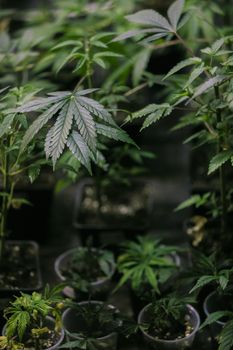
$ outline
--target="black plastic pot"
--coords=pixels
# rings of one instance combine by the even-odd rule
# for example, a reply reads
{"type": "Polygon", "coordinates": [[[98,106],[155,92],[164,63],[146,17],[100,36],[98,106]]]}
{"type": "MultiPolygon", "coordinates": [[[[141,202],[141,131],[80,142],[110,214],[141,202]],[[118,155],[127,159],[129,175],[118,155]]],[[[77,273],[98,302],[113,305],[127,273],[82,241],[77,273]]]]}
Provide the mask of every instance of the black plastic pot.
{"type": "MultiPolygon", "coordinates": [[[[189,315],[190,321],[190,323],[193,328],[193,330],[191,334],[186,337],[179,339],[171,340],[167,340],[159,339],[155,338],[142,329],[142,331],[145,342],[151,346],[153,348],[157,350],[182,350],[190,347],[192,344],[199,329],[200,323],[200,318],[198,313],[191,305],[187,304],[187,315],[189,315]]],[[[138,324],[142,324],[148,321],[146,315],[147,317],[147,313],[148,309],[152,306],[149,303],[147,306],[142,309],[138,317],[138,324]]]]}
{"type": "MultiPolygon", "coordinates": [[[[39,247],[37,243],[33,241],[6,241],[6,245],[12,249],[16,249],[16,254],[18,250],[20,252],[21,247],[25,246],[28,247],[28,248],[31,253],[28,257],[29,260],[31,265],[30,269],[31,273],[33,273],[35,277],[34,283],[31,286],[26,284],[26,285],[17,286],[17,285],[11,288],[4,287],[0,287],[0,298],[10,298],[14,296],[19,294],[20,292],[31,293],[34,291],[39,291],[41,290],[43,286],[40,266],[39,259],[39,247]]],[[[20,267],[19,265],[18,268],[23,270],[24,268],[26,269],[30,266],[23,266],[23,263],[20,267]]],[[[14,268],[17,269],[17,266],[14,268]]],[[[19,259],[20,261],[20,257],[19,255],[19,259]]],[[[26,276],[25,279],[26,281],[26,276]]]]}
{"type": "Polygon", "coordinates": [[[137,186],[143,187],[149,186],[150,188],[147,199],[143,206],[145,209],[145,214],[143,218],[143,222],[137,223],[137,217],[134,217],[133,223],[123,223],[121,223],[119,219],[118,223],[114,222],[105,223],[82,223],[80,220],[80,215],[83,199],[84,201],[85,189],[88,187],[94,187],[94,183],[92,179],[86,178],[81,181],[77,186],[75,194],[74,193],[75,198],[73,216],[73,227],[79,232],[81,236],[82,242],[85,246],[88,236],[92,236],[96,244],[99,244],[99,234],[102,232],[114,233],[119,232],[123,232],[128,237],[135,236],[135,235],[144,233],[150,229],[153,209],[154,197],[154,191],[155,187],[152,180],[148,180],[142,179],[135,180],[129,188],[126,187],[122,188],[119,185],[119,190],[116,192],[120,195],[124,195],[125,202],[123,204],[127,207],[127,198],[129,198],[131,194],[135,192],[137,186]]]}
{"type": "MultiPolygon", "coordinates": [[[[116,264],[112,265],[112,271],[111,276],[102,279],[98,281],[94,281],[90,283],[90,294],[91,294],[93,298],[100,300],[106,300],[107,297],[110,291],[111,283],[111,279],[114,274],[115,270],[115,265],[116,264]]],[[[78,248],[74,248],[65,252],[58,257],[55,261],[54,267],[56,274],[61,281],[65,283],[66,279],[65,276],[63,276],[62,272],[71,258],[73,254],[78,248]]],[[[64,295],[70,298],[79,300],[79,301],[88,299],[88,295],[87,293],[83,293],[78,290],[76,290],[73,288],[69,286],[65,287],[63,291],[64,295]]]]}
{"type": "MultiPolygon", "coordinates": [[[[61,337],[57,340],[56,344],[55,344],[51,347],[44,349],[41,350],[55,350],[59,349],[60,346],[63,341],[65,333],[64,329],[61,329],[60,336],[61,337]]],[[[55,320],[51,317],[47,316],[46,319],[46,325],[47,327],[51,326],[55,324],[55,320]]],[[[2,330],[2,334],[4,337],[6,330],[6,325],[5,325],[2,330]]]]}
{"type": "MultiPolygon", "coordinates": [[[[63,326],[65,330],[68,337],[69,341],[79,340],[83,339],[80,337],[71,335],[71,333],[78,333],[81,321],[79,317],[75,312],[75,310],[68,308],[70,309],[65,310],[62,317],[63,326]]],[[[97,350],[117,350],[118,334],[114,332],[99,338],[94,339],[94,345],[97,350]]],[[[81,305],[87,305],[88,303],[100,305],[103,302],[95,301],[84,301],[78,304],[81,305]]],[[[107,306],[112,309],[112,308],[115,309],[115,307],[111,305],[107,306]]]]}

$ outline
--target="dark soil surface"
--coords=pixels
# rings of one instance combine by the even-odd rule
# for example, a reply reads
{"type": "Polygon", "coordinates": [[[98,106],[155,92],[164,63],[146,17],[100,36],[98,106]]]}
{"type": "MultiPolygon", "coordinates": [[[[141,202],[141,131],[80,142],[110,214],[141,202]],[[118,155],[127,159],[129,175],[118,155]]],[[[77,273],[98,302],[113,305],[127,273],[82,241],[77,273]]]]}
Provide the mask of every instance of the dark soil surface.
{"type": "Polygon", "coordinates": [[[38,269],[37,257],[38,253],[36,246],[29,242],[16,242],[14,243],[10,242],[6,242],[6,253],[2,263],[0,266],[0,292],[10,290],[14,291],[17,290],[29,290],[27,291],[38,289],[41,283],[39,274],[38,269]]]}

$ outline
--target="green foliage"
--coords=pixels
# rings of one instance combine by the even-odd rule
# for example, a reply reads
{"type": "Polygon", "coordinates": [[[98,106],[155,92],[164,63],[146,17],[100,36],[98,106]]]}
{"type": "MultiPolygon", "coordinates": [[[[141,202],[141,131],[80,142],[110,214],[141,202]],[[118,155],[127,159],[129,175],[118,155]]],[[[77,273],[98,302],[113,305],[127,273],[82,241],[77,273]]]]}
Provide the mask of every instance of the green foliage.
{"type": "Polygon", "coordinates": [[[193,268],[191,272],[192,276],[190,276],[196,280],[195,284],[189,293],[192,293],[200,289],[207,285],[215,285],[219,293],[227,292],[226,291],[228,287],[229,289],[232,283],[232,279],[233,269],[227,266],[231,265],[230,261],[226,261],[220,262],[216,261],[215,254],[208,257],[203,254],[199,252],[195,252],[193,256],[193,268]]]}
{"type": "MultiPolygon", "coordinates": [[[[7,320],[6,325],[6,332],[3,342],[7,343],[6,349],[12,349],[11,345],[16,348],[18,343],[25,347],[28,341],[32,341],[35,348],[42,350],[43,347],[42,342],[45,334],[49,334],[50,330],[46,325],[45,321],[47,316],[53,316],[55,320],[55,324],[53,332],[59,332],[61,328],[61,308],[63,308],[62,299],[60,295],[63,286],[57,286],[51,289],[47,286],[43,294],[35,292],[31,295],[23,293],[12,302],[9,304],[11,305],[4,310],[4,316],[7,320]]],[[[3,345],[0,341],[0,348],[4,349],[3,345]]]]}
{"type": "Polygon", "coordinates": [[[74,348],[92,350],[97,350],[99,347],[101,342],[104,344],[101,346],[106,346],[104,339],[102,341],[98,339],[114,332],[120,332],[123,322],[120,314],[118,310],[114,307],[110,306],[105,303],[100,302],[98,303],[89,301],[91,302],[81,303],[68,302],[68,306],[72,308],[75,312],[77,319],[81,321],[77,327],[77,333],[71,333],[71,336],[77,339],[68,341],[67,343],[61,346],[61,348],[74,348]]]}
{"type": "Polygon", "coordinates": [[[47,158],[52,158],[54,167],[66,145],[77,159],[90,171],[90,165],[91,153],[96,159],[97,151],[97,134],[100,133],[107,137],[126,142],[133,143],[129,136],[117,126],[107,111],[103,106],[94,100],[85,96],[86,95],[92,93],[95,89],[77,91],[73,93],[69,92],[62,92],[50,93],[48,98],[38,98],[27,103],[18,109],[20,113],[45,110],[29,127],[22,141],[21,152],[25,151],[24,150],[34,137],[46,123],[56,115],[58,116],[53,126],[48,131],[45,142],[45,151],[47,158]],[[106,124],[96,123],[95,117],[106,124]],[[78,131],[75,132],[74,125],[77,127],[78,131]]]}
{"type": "Polygon", "coordinates": [[[148,310],[147,315],[147,319],[143,324],[143,329],[147,331],[149,334],[153,334],[156,330],[158,338],[161,334],[165,334],[179,328],[184,325],[185,321],[185,317],[187,313],[187,303],[195,301],[192,299],[187,297],[183,297],[176,295],[171,294],[166,297],[159,299],[154,299],[148,310]]]}
{"type": "Polygon", "coordinates": [[[159,240],[149,236],[144,237],[138,236],[136,241],[128,241],[122,245],[122,254],[118,257],[117,266],[118,270],[122,275],[122,276],[117,286],[119,288],[129,281],[133,289],[137,290],[146,285],[150,285],[150,289],[156,290],[156,293],[160,293],[160,286],[167,281],[178,267],[175,263],[171,254],[178,250],[176,247],[162,245],[159,240]]]}
{"type": "Polygon", "coordinates": [[[86,293],[92,294],[92,287],[91,283],[103,280],[101,279],[111,278],[114,272],[115,268],[115,263],[113,254],[109,250],[96,249],[88,246],[86,247],[80,247],[73,251],[69,261],[67,265],[62,272],[62,274],[66,279],[66,283],[74,288],[79,292],[80,291],[86,293]]]}
{"type": "Polygon", "coordinates": [[[220,333],[217,338],[218,342],[219,345],[218,350],[231,350],[233,346],[232,331],[233,333],[233,312],[231,311],[217,311],[210,314],[209,315],[205,321],[201,326],[201,328],[214,324],[217,320],[218,321],[224,322],[221,320],[223,319],[227,320],[224,323],[222,331],[220,333]]]}

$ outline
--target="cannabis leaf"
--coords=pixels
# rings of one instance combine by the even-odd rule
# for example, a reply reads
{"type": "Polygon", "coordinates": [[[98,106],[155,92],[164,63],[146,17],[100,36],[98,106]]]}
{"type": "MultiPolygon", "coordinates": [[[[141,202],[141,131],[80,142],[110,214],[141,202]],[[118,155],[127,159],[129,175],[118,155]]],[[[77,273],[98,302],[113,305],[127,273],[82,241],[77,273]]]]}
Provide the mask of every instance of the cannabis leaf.
{"type": "Polygon", "coordinates": [[[177,28],[177,26],[183,11],[184,5],[184,0],[178,0],[171,4],[171,5],[168,10],[168,17],[173,28],[175,31],[177,28]]]}
{"type": "Polygon", "coordinates": [[[113,139],[134,144],[127,134],[116,125],[108,111],[98,102],[86,96],[97,89],[88,89],[86,90],[72,92],[66,91],[49,93],[47,98],[37,98],[21,106],[17,111],[22,113],[35,111],[42,112],[39,116],[30,126],[26,132],[22,141],[20,150],[21,154],[34,137],[42,128],[46,124],[53,118],[55,119],[53,126],[49,130],[45,139],[45,151],[47,158],[51,158],[54,166],[66,147],[67,146],[76,158],[90,171],[90,160],[93,154],[96,155],[97,149],[97,133],[113,139]],[[102,123],[97,122],[98,119],[102,123]]]}
{"type": "Polygon", "coordinates": [[[224,151],[218,154],[214,157],[212,158],[210,162],[208,171],[208,175],[214,172],[215,171],[230,159],[233,157],[233,151],[231,150],[226,150],[228,151],[224,151]]]}
{"type": "Polygon", "coordinates": [[[163,103],[165,104],[151,104],[140,110],[134,113],[126,118],[126,122],[139,118],[146,116],[146,118],[142,126],[141,130],[151,125],[151,124],[156,122],[162,118],[167,116],[171,114],[173,109],[171,105],[167,103],[163,103]]]}
{"type": "Polygon", "coordinates": [[[223,82],[226,78],[225,76],[218,75],[214,77],[209,79],[202,84],[197,87],[193,95],[186,103],[187,104],[189,104],[191,101],[200,96],[204,93],[205,93],[212,88],[217,85],[223,82]]]}
{"type": "Polygon", "coordinates": [[[151,9],[147,10],[141,10],[134,14],[126,16],[127,20],[131,22],[148,26],[149,28],[141,30],[132,30],[122,34],[116,37],[113,41],[118,41],[122,40],[139,35],[144,35],[152,33],[155,33],[146,40],[150,41],[158,39],[164,36],[166,36],[170,33],[175,33],[184,8],[184,0],[177,0],[170,6],[167,13],[168,19],[166,18],[156,11],[151,9]]]}
{"type": "Polygon", "coordinates": [[[191,57],[193,58],[189,58],[180,62],[170,70],[167,74],[163,79],[164,80],[176,73],[182,69],[186,67],[192,65],[199,64],[203,61],[200,58],[196,57],[191,57]]]}

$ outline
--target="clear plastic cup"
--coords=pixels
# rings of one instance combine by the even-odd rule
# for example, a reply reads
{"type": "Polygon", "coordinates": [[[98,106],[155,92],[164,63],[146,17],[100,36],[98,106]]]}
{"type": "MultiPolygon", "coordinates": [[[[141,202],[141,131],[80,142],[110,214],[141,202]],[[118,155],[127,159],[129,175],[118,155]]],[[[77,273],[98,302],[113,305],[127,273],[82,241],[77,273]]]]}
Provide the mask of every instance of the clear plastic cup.
{"type": "MultiPolygon", "coordinates": [[[[180,339],[170,340],[157,339],[150,335],[145,331],[142,330],[143,335],[146,342],[153,348],[159,350],[182,350],[187,348],[191,346],[195,338],[195,337],[200,325],[200,317],[198,313],[191,305],[187,304],[187,313],[190,317],[190,323],[193,328],[193,330],[191,334],[186,337],[180,339]]],[[[138,324],[142,324],[147,322],[146,313],[151,306],[153,304],[148,304],[147,306],[142,309],[138,317],[138,324]]]]}
{"type": "MultiPolygon", "coordinates": [[[[80,324],[80,319],[78,315],[76,313],[74,309],[68,308],[68,309],[64,311],[62,318],[63,326],[67,335],[68,341],[77,340],[81,340],[82,338],[81,337],[73,336],[72,333],[78,333],[80,324]]],[[[117,348],[118,335],[115,331],[105,336],[93,340],[93,345],[99,350],[116,350],[117,348]]],[[[84,301],[79,303],[80,306],[86,305],[90,303],[93,305],[100,305],[104,303],[97,301],[84,301]]],[[[108,305],[109,308],[114,308],[115,310],[115,307],[111,305],[108,305]]]]}

